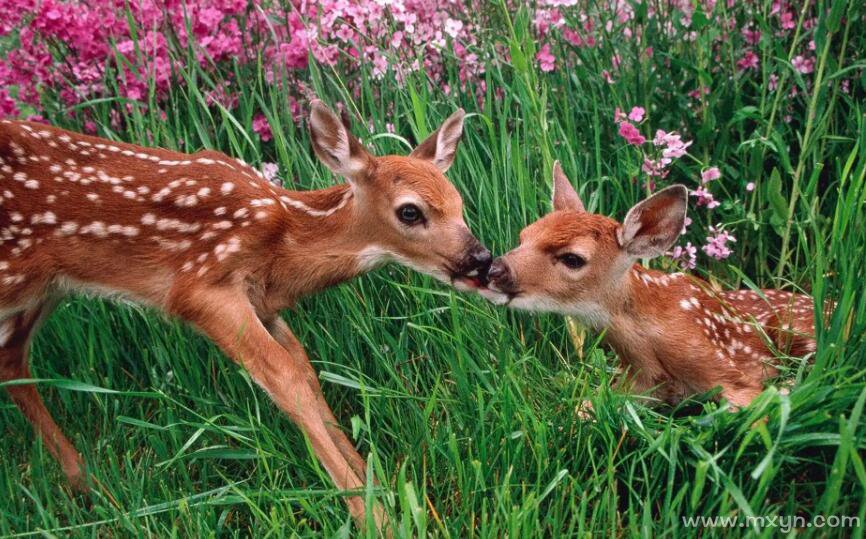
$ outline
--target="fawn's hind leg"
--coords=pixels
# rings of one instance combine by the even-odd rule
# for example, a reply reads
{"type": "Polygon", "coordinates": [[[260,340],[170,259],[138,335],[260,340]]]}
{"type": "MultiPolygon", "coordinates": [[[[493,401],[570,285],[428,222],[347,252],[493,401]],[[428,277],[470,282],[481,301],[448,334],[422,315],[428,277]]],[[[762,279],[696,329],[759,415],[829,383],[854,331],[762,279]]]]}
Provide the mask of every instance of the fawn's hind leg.
{"type": "Polygon", "coordinates": [[[341,428],[333,412],[327,403],[321,389],[317,374],[309,360],[303,347],[291,331],[286,322],[277,316],[267,324],[267,328],[276,341],[280,343],[288,352],[294,356],[302,359],[299,364],[303,370],[309,385],[318,398],[315,403],[315,407],[324,422],[329,434],[337,447],[354,471],[362,481],[366,481],[366,465],[364,459],[359,455],[352,442],[341,428]]]}
{"type": "MultiPolygon", "coordinates": [[[[11,398],[41,437],[47,448],[60,464],[64,473],[72,486],[78,490],[85,490],[85,475],[81,457],[54,421],[33,384],[9,385],[5,387],[11,398]]],[[[53,305],[43,304],[20,312],[0,321],[0,382],[31,378],[27,354],[31,338],[40,323],[52,310],[53,305]]]]}

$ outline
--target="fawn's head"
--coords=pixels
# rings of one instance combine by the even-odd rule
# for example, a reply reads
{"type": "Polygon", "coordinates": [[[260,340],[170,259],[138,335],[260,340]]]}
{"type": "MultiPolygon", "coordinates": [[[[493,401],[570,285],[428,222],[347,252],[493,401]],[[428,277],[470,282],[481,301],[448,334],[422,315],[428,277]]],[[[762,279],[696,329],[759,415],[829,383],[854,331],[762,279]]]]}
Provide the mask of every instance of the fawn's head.
{"type": "Polygon", "coordinates": [[[464,111],[460,109],[452,115],[408,156],[373,156],[349,131],[346,125],[317,99],[312,105],[310,128],[313,147],[320,160],[334,172],[350,181],[355,202],[353,210],[357,229],[364,232],[366,246],[359,255],[359,263],[368,268],[391,259],[463,289],[475,289],[481,285],[492,258],[489,252],[471,233],[464,220],[462,197],[444,174],[453,163],[463,128],[464,111]]]}
{"type": "Polygon", "coordinates": [[[681,185],[674,185],[658,192],[631,208],[622,224],[608,217],[587,212],[582,202],[556,162],[554,166],[553,205],[554,211],[523,229],[518,247],[493,261],[488,274],[490,292],[484,294],[495,302],[526,310],[558,312],[579,317],[591,325],[603,326],[607,317],[607,300],[621,292],[623,277],[637,259],[659,256],[671,247],[683,228],[687,201],[687,189],[681,185]]]}

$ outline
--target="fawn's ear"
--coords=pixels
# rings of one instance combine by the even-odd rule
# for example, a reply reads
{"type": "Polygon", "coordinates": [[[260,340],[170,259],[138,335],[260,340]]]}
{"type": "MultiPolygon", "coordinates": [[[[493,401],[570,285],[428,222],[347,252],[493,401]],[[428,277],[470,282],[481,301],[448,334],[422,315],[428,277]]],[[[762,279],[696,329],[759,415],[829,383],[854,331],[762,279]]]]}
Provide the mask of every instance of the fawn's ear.
{"type": "Polygon", "coordinates": [[[310,124],[310,131],[313,149],[321,161],[332,171],[351,180],[364,176],[371,164],[373,158],[360,142],[349,131],[340,118],[319,100],[315,99],[311,103],[310,124]]]}
{"type": "Polygon", "coordinates": [[[617,238],[620,246],[628,255],[638,258],[652,258],[665,253],[674,243],[683,229],[687,207],[688,191],[684,185],[672,185],[650,196],[630,209],[623,223],[617,230],[617,238]]]}
{"type": "Polygon", "coordinates": [[[413,150],[410,157],[429,160],[444,173],[449,169],[454,160],[458,144],[462,136],[465,113],[462,107],[447,118],[439,128],[413,150]]]}
{"type": "Polygon", "coordinates": [[[581,212],[585,212],[585,208],[579,196],[562,170],[559,160],[554,162],[553,169],[552,203],[554,210],[558,211],[563,210],[581,212]]]}

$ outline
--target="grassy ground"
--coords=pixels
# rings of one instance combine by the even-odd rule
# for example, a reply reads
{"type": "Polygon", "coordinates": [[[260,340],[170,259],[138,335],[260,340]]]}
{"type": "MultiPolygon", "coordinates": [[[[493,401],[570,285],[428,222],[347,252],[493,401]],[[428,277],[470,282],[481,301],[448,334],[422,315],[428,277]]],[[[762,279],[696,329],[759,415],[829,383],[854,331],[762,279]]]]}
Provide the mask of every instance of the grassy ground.
{"type": "MultiPolygon", "coordinates": [[[[723,217],[738,239],[734,256],[720,264],[701,257],[696,272],[732,287],[757,285],[801,288],[840,304],[820,330],[818,353],[804,361],[782,357],[789,396],[772,387],[748,409],[732,415],[705,397],[671,409],[652,410],[607,388],[618,360],[597,343],[597,335],[569,332],[563,318],[510,313],[394,266],[308,299],[286,317],[318,367],[329,402],[364,454],[368,454],[383,487],[366,493],[385,502],[397,534],[496,537],[507,535],[693,535],[681,516],[851,515],[866,523],[866,426],[862,415],[866,393],[866,299],[863,294],[866,252],[866,123],[860,101],[839,91],[833,79],[846,66],[842,35],[851,48],[863,43],[840,27],[822,61],[823,81],[789,101],[728,70],[710,81],[713,91],[699,107],[688,107],[682,89],[706,72],[710,60],[700,44],[653,42],[673,60],[667,72],[633,72],[608,85],[596,75],[591,52],[578,67],[542,75],[522,59],[534,53],[519,16],[500,42],[511,48],[512,64],[490,64],[486,76],[491,94],[481,110],[470,96],[430,92],[420,75],[403,86],[362,79],[360,99],[348,99],[339,73],[312,70],[313,89],[329,102],[347,101],[381,133],[393,121],[397,135],[366,139],[378,153],[407,151],[399,136],[416,141],[460,105],[472,113],[451,177],[465,197],[468,223],[496,253],[510,248],[522,227],[547,211],[551,159],[559,158],[591,208],[618,217],[642,195],[642,182],[632,182],[641,161],[614,133],[612,108],[645,105],[654,128],[680,130],[696,143],[669,179],[695,185],[699,162],[722,167],[724,203],[714,216],[695,210],[692,240],[703,240],[701,230],[723,217]],[[598,421],[580,421],[574,407],[586,398],[594,401],[598,421]]],[[[33,344],[32,363],[49,407],[84,456],[97,486],[89,498],[70,495],[57,466],[7,397],[0,397],[0,535],[94,535],[269,536],[352,533],[347,511],[303,439],[244,373],[195,332],[143,309],[75,298],[61,305],[33,344]]],[[[237,112],[202,108],[200,94],[210,84],[192,67],[169,101],[168,120],[134,107],[122,132],[107,128],[109,103],[90,103],[108,136],[169,147],[214,147],[251,161],[276,160],[296,188],[323,187],[334,181],[313,158],[306,134],[291,123],[284,93],[263,83],[262,73],[248,73],[237,112]],[[275,143],[262,146],[248,128],[256,109],[265,109],[275,133],[275,143]]],[[[862,529],[824,529],[807,533],[862,536],[862,529]]],[[[768,50],[766,56],[784,62],[789,51],[768,50]]],[[[769,536],[779,529],[752,527],[753,532],[769,536]]]]}

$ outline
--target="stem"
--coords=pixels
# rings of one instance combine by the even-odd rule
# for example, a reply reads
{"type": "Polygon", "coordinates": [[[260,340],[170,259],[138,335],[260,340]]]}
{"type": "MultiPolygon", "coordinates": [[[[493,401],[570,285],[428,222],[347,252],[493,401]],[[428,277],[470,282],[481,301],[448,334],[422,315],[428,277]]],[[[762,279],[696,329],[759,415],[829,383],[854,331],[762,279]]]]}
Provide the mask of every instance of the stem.
{"type": "Polygon", "coordinates": [[[807,154],[815,121],[818,98],[821,91],[823,75],[833,35],[828,31],[816,74],[811,98],[807,114],[807,121],[801,146],[800,157],[794,174],[792,190],[788,210],[788,216],[783,237],[781,252],[776,274],[779,279],[782,275],[790,252],[789,246],[794,213],[800,190],[800,182],[805,163],[808,158],[807,154]]]}

